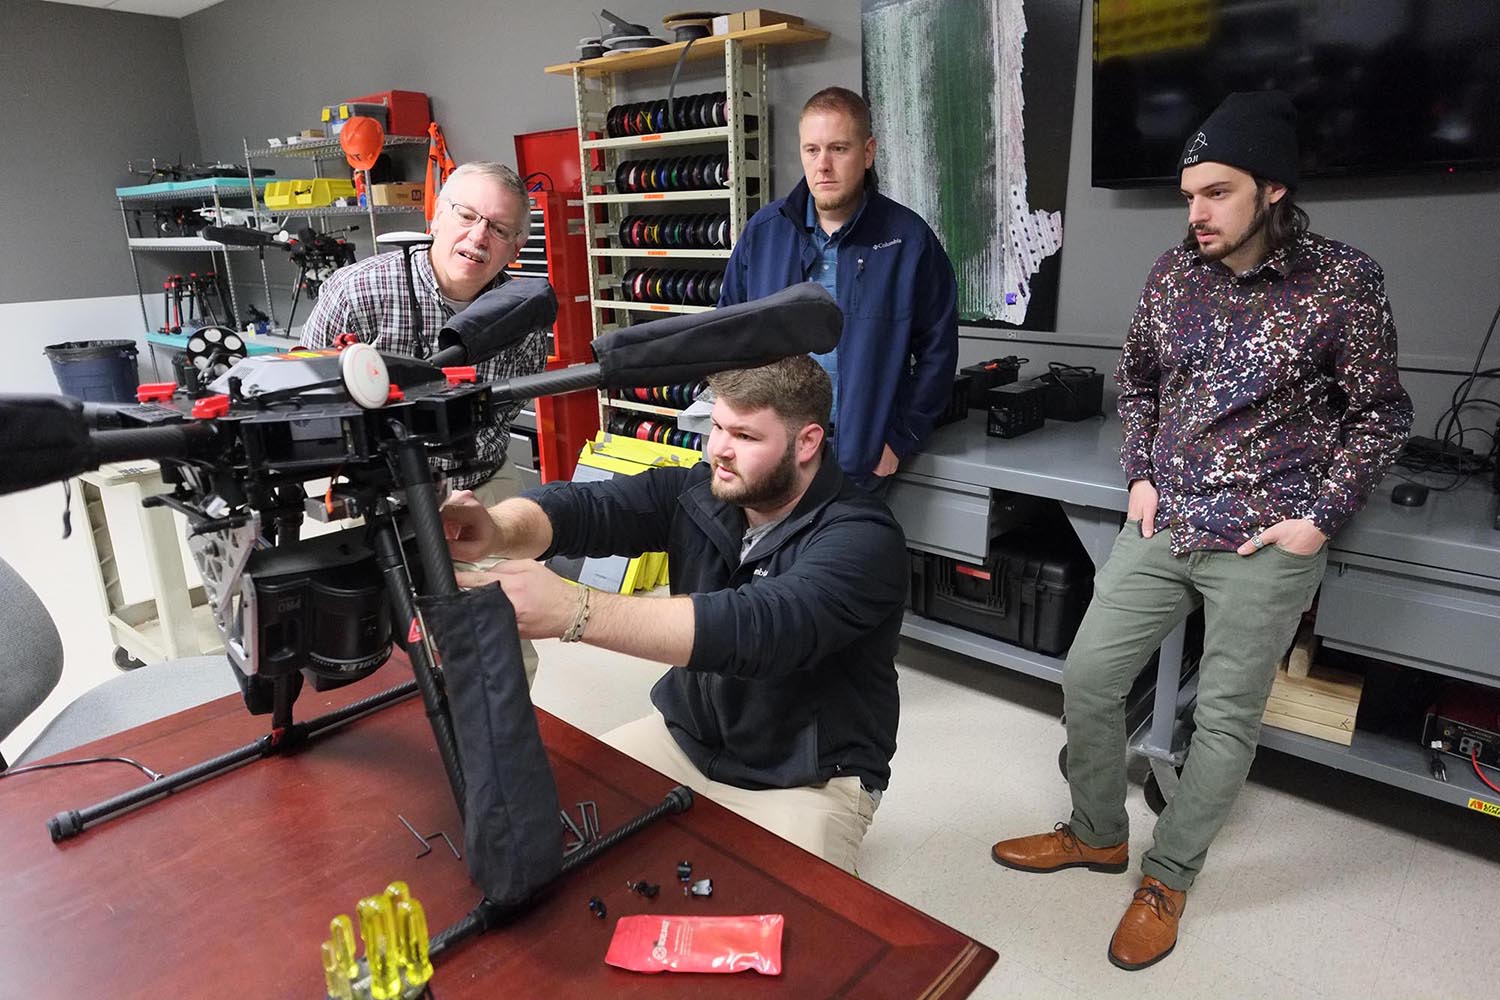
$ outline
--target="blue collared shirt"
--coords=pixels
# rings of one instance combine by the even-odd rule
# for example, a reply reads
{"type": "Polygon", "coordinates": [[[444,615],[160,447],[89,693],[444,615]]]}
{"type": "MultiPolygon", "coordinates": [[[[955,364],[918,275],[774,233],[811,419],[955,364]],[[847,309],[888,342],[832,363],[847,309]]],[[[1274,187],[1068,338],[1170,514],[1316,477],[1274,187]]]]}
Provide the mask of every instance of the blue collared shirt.
{"type": "MultiPolygon", "coordinates": [[[[805,277],[819,284],[837,300],[837,264],[838,248],[844,237],[858,220],[864,209],[867,198],[862,194],[859,208],[851,219],[830,236],[819,225],[813,197],[808,197],[805,221],[818,254],[805,277]]],[[[836,346],[831,352],[811,355],[829,375],[833,388],[832,413],[836,425],[838,408],[838,352],[836,346]]]]}

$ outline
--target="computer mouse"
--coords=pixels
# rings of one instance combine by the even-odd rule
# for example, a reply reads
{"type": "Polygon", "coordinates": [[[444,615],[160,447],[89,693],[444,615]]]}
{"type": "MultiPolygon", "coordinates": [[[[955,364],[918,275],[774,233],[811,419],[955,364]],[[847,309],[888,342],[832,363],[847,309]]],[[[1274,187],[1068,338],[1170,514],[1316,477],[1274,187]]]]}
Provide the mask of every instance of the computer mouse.
{"type": "Polygon", "coordinates": [[[1422,484],[1406,482],[1397,485],[1392,489],[1391,499],[1392,503],[1403,506],[1414,507],[1420,506],[1426,503],[1430,491],[1428,487],[1422,484]]]}

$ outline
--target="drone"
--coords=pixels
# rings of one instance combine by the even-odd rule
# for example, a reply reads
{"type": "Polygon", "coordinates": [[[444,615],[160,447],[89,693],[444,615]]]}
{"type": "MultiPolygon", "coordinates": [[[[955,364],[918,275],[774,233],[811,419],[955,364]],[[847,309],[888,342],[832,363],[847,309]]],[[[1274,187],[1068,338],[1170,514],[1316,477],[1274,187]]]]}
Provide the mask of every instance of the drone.
{"type": "Polygon", "coordinates": [[[459,590],[439,514],[447,484],[433,473],[433,457],[448,459],[454,476],[477,467],[477,432],[518,400],[580,391],[678,383],[805,353],[825,353],[837,346],[843,318],[831,295],[812,282],[758,300],[699,314],[672,316],[613,331],[593,341],[594,363],[492,382],[479,382],[475,366],[552,322],[558,308],[551,287],[542,279],[511,279],[451,318],[435,337],[436,352],[425,360],[389,354],[346,336],[329,348],[243,358],[210,381],[208,394],[193,398],[172,383],[141,385],[135,405],[88,404],[63,396],[0,396],[0,494],[65,480],[107,462],[155,459],[172,491],[147,499],[181,513],[228,661],[250,713],[271,715],[271,731],[257,740],[89,807],[61,812],[47,823],[55,842],[194,782],[299,745],[344,722],[419,692],[448,782],[465,823],[466,865],[484,897],[472,912],[432,940],[432,958],[530,904],[543,887],[653,822],[692,805],[691,791],[675,787],[660,804],[564,859],[559,838],[557,793],[525,684],[514,612],[499,586],[459,590]],[[378,671],[398,646],[406,651],[413,679],[314,719],[294,722],[293,705],[305,683],[320,691],[353,683],[378,671]],[[302,537],[306,518],[344,524],[324,535],[302,537]]]}

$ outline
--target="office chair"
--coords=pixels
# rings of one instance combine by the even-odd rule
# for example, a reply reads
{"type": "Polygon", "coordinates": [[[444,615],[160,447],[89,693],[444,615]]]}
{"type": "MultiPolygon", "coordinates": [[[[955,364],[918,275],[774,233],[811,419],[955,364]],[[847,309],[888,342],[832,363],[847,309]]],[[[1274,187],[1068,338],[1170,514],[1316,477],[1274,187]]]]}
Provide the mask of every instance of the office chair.
{"type": "MultiPolygon", "coordinates": [[[[212,655],[164,661],[113,677],[76,698],[59,713],[11,764],[25,764],[238,691],[238,686],[224,656],[212,655]]],[[[0,646],[0,740],[8,736],[55,689],[63,670],[63,648],[57,628],[39,597],[10,565],[0,558],[0,634],[8,637],[0,646]]]]}

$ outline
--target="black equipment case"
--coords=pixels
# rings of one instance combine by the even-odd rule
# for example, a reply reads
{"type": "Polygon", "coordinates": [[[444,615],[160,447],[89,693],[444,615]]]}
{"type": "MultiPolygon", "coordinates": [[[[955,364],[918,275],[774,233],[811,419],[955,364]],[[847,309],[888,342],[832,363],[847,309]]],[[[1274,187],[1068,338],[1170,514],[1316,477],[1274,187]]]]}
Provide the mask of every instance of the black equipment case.
{"type": "Polygon", "coordinates": [[[1060,545],[1057,534],[1032,526],[997,537],[991,544],[989,556],[981,567],[930,554],[912,553],[912,608],[921,615],[968,629],[1048,655],[1061,655],[1070,646],[1092,595],[1093,566],[1078,544],[1060,545]]]}

